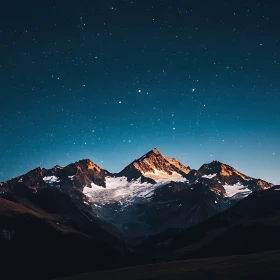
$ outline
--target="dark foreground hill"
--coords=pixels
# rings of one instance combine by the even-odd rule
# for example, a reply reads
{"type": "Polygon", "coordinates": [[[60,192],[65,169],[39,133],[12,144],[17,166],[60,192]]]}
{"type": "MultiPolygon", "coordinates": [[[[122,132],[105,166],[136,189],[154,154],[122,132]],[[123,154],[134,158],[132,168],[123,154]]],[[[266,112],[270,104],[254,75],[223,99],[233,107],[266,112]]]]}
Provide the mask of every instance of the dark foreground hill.
{"type": "Polygon", "coordinates": [[[152,237],[136,249],[144,254],[140,258],[145,259],[150,258],[150,261],[160,260],[175,260],[199,258],[241,254],[247,254],[275,250],[280,250],[280,187],[277,186],[268,190],[253,193],[232,207],[195,226],[188,229],[182,230],[173,229],[152,237]]]}
{"type": "Polygon", "coordinates": [[[237,255],[235,256],[212,258],[195,260],[161,263],[150,265],[139,266],[116,270],[103,272],[99,273],[85,274],[64,279],[62,280],[113,280],[117,279],[126,280],[168,280],[172,279],[181,280],[189,279],[202,280],[225,280],[248,279],[261,280],[269,278],[272,279],[279,279],[280,269],[279,263],[280,261],[280,251],[273,251],[271,252],[261,253],[241,256],[237,255]]]}
{"type": "Polygon", "coordinates": [[[99,221],[87,213],[86,208],[79,207],[73,202],[69,196],[63,193],[58,188],[47,188],[34,193],[24,185],[17,185],[17,192],[0,199],[0,237],[1,259],[1,279],[50,279],[60,276],[65,276],[88,271],[118,267],[124,265],[126,252],[124,244],[105,229],[106,225],[99,221]]]}

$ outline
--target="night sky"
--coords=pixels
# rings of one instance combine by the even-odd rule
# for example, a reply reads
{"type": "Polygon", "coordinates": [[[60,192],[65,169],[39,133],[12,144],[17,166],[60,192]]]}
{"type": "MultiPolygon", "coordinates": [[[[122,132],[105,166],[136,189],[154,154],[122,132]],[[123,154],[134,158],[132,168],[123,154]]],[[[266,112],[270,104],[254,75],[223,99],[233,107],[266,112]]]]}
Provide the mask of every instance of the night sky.
{"type": "Polygon", "coordinates": [[[133,160],[155,147],[168,156],[177,158],[184,164],[196,168],[215,159],[227,163],[248,175],[280,184],[280,32],[279,1],[259,0],[227,0],[89,0],[23,1],[1,1],[0,15],[0,181],[19,175],[39,166],[49,168],[57,164],[63,166],[86,157],[111,172],[117,172],[133,160]]]}

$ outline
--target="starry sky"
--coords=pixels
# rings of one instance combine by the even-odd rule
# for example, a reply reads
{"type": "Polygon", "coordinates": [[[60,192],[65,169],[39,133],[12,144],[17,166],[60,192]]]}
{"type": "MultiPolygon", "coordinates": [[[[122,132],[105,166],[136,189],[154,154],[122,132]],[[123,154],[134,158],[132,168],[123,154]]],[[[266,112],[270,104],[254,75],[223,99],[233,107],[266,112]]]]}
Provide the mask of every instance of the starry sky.
{"type": "Polygon", "coordinates": [[[82,0],[14,1],[1,2],[0,18],[0,181],[19,175],[39,166],[49,168],[57,164],[63,166],[86,157],[111,172],[117,172],[133,160],[155,147],[168,156],[177,158],[184,164],[196,168],[215,159],[231,165],[248,175],[280,184],[280,32],[279,1],[260,0],[82,0]]]}

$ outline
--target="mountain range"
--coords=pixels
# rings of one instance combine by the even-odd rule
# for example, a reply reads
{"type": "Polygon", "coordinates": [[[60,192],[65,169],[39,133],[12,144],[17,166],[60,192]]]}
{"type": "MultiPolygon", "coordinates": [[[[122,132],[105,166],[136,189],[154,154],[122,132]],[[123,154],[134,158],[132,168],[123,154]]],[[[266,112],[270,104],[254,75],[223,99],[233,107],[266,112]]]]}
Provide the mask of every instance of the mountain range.
{"type": "MultiPolygon", "coordinates": [[[[7,269],[15,262],[20,264],[15,276],[19,278],[26,274],[28,263],[36,264],[32,275],[36,280],[36,272],[47,267],[52,267],[46,272],[45,279],[87,271],[111,268],[160,260],[174,260],[226,254],[259,252],[247,248],[242,251],[238,245],[230,247],[228,243],[235,233],[244,247],[244,232],[240,226],[251,222],[258,225],[263,215],[265,220],[276,208],[277,186],[263,180],[250,177],[228,165],[217,161],[202,165],[198,170],[185,166],[176,159],[166,157],[155,148],[139,158],[135,160],[118,173],[112,173],[101,168],[90,160],[86,159],[70,164],[65,167],[57,166],[51,169],[39,168],[0,184],[0,241],[6,256],[4,263],[7,269]],[[255,215],[251,207],[267,207],[255,215]],[[266,201],[264,206],[259,201],[266,201]]],[[[268,243],[261,248],[272,249],[268,243]]]]}

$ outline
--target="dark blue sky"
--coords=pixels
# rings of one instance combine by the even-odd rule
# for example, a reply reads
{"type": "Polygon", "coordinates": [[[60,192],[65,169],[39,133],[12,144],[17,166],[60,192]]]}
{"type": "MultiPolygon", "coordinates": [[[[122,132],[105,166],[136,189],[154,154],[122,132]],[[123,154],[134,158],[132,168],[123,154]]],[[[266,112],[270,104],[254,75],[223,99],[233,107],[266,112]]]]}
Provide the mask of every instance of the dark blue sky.
{"type": "Polygon", "coordinates": [[[0,181],[26,172],[38,166],[49,168],[57,164],[64,165],[83,158],[89,158],[102,167],[114,172],[121,170],[125,165],[154,147],[194,168],[216,159],[231,165],[248,175],[265,179],[274,183],[280,183],[279,169],[280,165],[280,96],[280,32],[279,1],[235,1],[132,0],[44,1],[18,1],[0,4],[0,181]]]}

